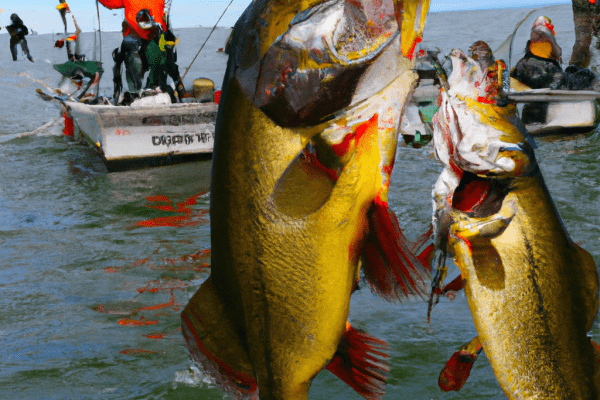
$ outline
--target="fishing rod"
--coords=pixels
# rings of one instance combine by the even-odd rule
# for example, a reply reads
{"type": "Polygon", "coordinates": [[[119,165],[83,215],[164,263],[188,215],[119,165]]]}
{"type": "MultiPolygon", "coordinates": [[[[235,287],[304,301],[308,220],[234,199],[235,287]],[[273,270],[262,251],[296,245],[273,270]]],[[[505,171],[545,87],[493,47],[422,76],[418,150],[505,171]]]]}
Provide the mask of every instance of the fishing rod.
{"type": "Polygon", "coordinates": [[[167,30],[171,30],[171,19],[170,12],[173,0],[167,0],[166,5],[165,16],[166,14],[166,20],[167,30]]]}
{"type": "MultiPolygon", "coordinates": [[[[496,56],[503,51],[508,47],[507,61],[506,66],[509,75],[513,65],[512,60],[513,46],[514,42],[517,32],[520,27],[533,13],[538,11],[538,9],[533,9],[519,22],[518,22],[513,31],[497,49],[492,53],[496,56]]],[[[503,88],[506,92],[510,91],[510,79],[507,75],[507,81],[502,83],[503,88]]]]}
{"type": "Polygon", "coordinates": [[[100,60],[98,61],[102,62],[102,47],[101,32],[100,17],[99,8],[99,4],[98,0],[96,0],[96,4],[98,19],[99,26],[98,28],[99,38],[100,56],[100,60]]]}
{"type": "Polygon", "coordinates": [[[208,40],[213,32],[216,28],[218,23],[221,19],[231,4],[232,4],[233,0],[231,0],[219,18],[201,47],[192,61],[181,78],[182,82],[188,72],[194,62],[198,56],[208,40]]]}

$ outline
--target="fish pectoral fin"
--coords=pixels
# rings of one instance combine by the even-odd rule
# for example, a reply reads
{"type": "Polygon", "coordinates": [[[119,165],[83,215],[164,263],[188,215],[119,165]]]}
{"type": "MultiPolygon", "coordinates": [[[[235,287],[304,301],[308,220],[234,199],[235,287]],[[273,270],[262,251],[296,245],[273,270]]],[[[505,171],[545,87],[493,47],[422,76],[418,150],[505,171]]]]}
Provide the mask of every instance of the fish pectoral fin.
{"type": "Polygon", "coordinates": [[[477,336],[468,343],[462,346],[460,350],[455,352],[445,365],[440,374],[438,380],[438,385],[442,391],[459,391],[465,384],[470,374],[470,372],[475,361],[482,350],[482,346],[478,336],[477,336]]]}
{"type": "Polygon", "coordinates": [[[225,307],[218,297],[213,286],[210,276],[191,299],[181,315],[183,335],[193,361],[200,365],[208,376],[212,377],[216,385],[220,386],[223,390],[233,393],[241,393],[245,396],[252,396],[257,394],[257,382],[253,372],[248,353],[238,333],[224,311],[225,307]]]}
{"type": "Polygon", "coordinates": [[[386,352],[389,346],[385,342],[354,328],[347,322],[345,331],[336,352],[326,368],[364,397],[368,399],[377,399],[385,395],[385,386],[389,369],[387,360],[388,356],[386,352]]]}
{"type": "Polygon", "coordinates": [[[338,179],[338,171],[334,168],[323,164],[309,145],[295,158],[275,184],[271,197],[273,203],[279,211],[291,217],[300,218],[315,212],[327,201],[338,179]]]}
{"type": "Polygon", "coordinates": [[[386,300],[397,301],[416,294],[426,300],[428,292],[426,283],[429,279],[430,272],[428,266],[423,264],[413,252],[412,245],[404,235],[399,226],[397,218],[386,202],[378,196],[374,201],[368,214],[369,224],[369,232],[365,240],[365,244],[362,255],[362,263],[364,273],[373,290],[386,300]]]}
{"type": "Polygon", "coordinates": [[[465,281],[461,274],[459,275],[449,283],[443,286],[440,294],[442,294],[449,298],[452,301],[457,296],[453,293],[464,289],[465,281]]]}
{"type": "Polygon", "coordinates": [[[471,218],[466,214],[457,210],[452,210],[452,217],[454,221],[451,228],[451,232],[464,239],[472,239],[478,237],[490,239],[494,238],[503,233],[510,223],[516,213],[516,208],[510,205],[502,208],[500,212],[489,217],[481,218],[471,218]]]}
{"type": "Polygon", "coordinates": [[[600,345],[593,340],[590,339],[590,341],[593,347],[596,360],[600,363],[600,345]]]}

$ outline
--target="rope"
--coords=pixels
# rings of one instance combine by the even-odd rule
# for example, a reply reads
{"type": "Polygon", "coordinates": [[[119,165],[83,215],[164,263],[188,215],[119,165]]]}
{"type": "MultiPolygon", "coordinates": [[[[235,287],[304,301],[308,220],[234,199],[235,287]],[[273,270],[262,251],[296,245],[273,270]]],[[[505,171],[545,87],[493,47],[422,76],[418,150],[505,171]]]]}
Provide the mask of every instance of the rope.
{"type": "Polygon", "coordinates": [[[192,61],[181,78],[182,82],[188,72],[194,62],[200,53],[203,48],[215,29],[216,29],[217,25],[231,4],[232,4],[233,0],[231,0],[219,18],[201,47],[192,61]]]}

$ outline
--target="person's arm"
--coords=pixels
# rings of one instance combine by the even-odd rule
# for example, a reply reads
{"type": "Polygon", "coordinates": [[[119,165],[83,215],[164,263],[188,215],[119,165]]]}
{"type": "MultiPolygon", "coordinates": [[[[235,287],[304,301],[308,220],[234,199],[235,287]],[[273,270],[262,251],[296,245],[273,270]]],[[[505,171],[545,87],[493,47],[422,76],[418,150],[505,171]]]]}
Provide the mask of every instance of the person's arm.
{"type": "Polygon", "coordinates": [[[75,30],[75,35],[78,37],[81,32],[81,31],[78,25],[74,16],[72,16],[73,22],[74,22],[75,30]]]}
{"type": "Polygon", "coordinates": [[[124,0],[98,0],[102,5],[109,9],[114,9],[123,8],[125,7],[124,2],[124,0]]]}
{"type": "Polygon", "coordinates": [[[80,54],[80,50],[79,35],[81,32],[81,31],[78,25],[74,16],[74,14],[72,17],[75,28],[75,49],[74,51],[76,56],[79,56],[80,54]]]}

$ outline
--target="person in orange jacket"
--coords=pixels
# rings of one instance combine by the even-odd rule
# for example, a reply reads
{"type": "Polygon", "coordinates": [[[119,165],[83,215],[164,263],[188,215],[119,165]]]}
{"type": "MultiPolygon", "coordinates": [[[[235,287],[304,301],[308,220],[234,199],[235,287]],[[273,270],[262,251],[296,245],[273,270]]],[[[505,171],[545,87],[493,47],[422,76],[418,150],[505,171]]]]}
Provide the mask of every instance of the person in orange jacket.
{"type": "MultiPolygon", "coordinates": [[[[150,31],[139,26],[135,18],[142,9],[148,9],[155,22],[160,24],[164,32],[168,29],[164,20],[164,0],[99,0],[100,3],[109,9],[116,9],[125,8],[125,18],[131,29],[141,38],[145,40],[150,40],[150,31]]],[[[131,34],[131,31],[124,31],[123,36],[131,34]]]]}
{"type": "Polygon", "coordinates": [[[114,91],[113,95],[115,104],[117,103],[122,90],[121,65],[125,64],[126,79],[128,86],[130,92],[136,94],[142,90],[142,81],[147,65],[142,55],[144,46],[150,38],[152,32],[146,27],[140,26],[137,21],[137,15],[143,9],[147,9],[156,23],[158,23],[166,31],[166,24],[164,20],[164,0],[98,0],[102,5],[109,9],[125,8],[125,20],[122,25],[123,40],[120,48],[116,48],[112,54],[115,64],[113,70],[113,75],[114,91]]]}
{"type": "MultiPolygon", "coordinates": [[[[121,75],[120,71],[122,63],[125,63],[126,77],[130,92],[137,93],[142,89],[142,78],[147,70],[156,75],[156,71],[152,71],[158,65],[149,65],[146,54],[146,48],[151,41],[155,41],[164,34],[174,40],[174,36],[167,28],[164,16],[164,0],[99,0],[101,4],[110,9],[125,8],[125,20],[123,24],[123,41],[120,49],[118,48],[113,51],[113,57],[115,64],[113,72],[115,104],[118,100],[122,89],[121,75]]],[[[185,91],[178,70],[173,46],[168,46],[167,53],[167,65],[168,73],[175,82],[178,95],[182,95],[185,91]]],[[[165,82],[159,86],[165,86],[165,82]]],[[[172,100],[177,99],[172,96],[172,100]]]]}

